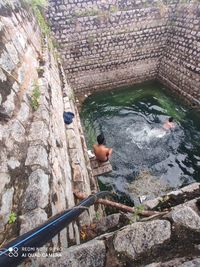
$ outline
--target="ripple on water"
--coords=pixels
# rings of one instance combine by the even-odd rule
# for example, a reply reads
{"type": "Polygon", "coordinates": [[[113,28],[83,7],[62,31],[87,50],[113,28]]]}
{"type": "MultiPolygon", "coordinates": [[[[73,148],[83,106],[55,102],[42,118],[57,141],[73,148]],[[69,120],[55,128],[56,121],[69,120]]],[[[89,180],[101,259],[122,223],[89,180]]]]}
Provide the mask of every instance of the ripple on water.
{"type": "Polygon", "coordinates": [[[129,88],[125,89],[99,93],[89,96],[83,106],[81,116],[85,130],[87,142],[90,149],[95,140],[97,135],[102,131],[105,135],[108,146],[113,147],[113,154],[111,160],[113,168],[113,172],[105,176],[99,178],[106,187],[110,185],[120,194],[126,194],[132,199],[136,201],[135,195],[148,194],[143,188],[149,189],[149,197],[170,189],[175,189],[195,180],[200,181],[200,147],[199,143],[200,137],[199,115],[191,111],[180,102],[174,101],[174,97],[165,93],[161,89],[162,85],[158,84],[149,85],[144,85],[144,91],[141,86],[136,86],[135,90],[129,88]],[[176,125],[175,129],[166,131],[162,126],[169,116],[174,116],[176,125]],[[146,176],[140,176],[145,172],[146,176]]]}

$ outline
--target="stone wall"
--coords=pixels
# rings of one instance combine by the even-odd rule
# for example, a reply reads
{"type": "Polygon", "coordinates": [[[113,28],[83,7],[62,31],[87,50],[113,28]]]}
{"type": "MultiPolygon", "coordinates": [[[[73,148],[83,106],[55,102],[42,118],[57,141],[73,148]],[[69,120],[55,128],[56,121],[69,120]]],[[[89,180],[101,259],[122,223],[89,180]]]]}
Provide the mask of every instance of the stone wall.
{"type": "Polygon", "coordinates": [[[180,3],[176,7],[171,14],[170,18],[168,34],[167,41],[159,67],[158,77],[160,81],[184,96],[191,102],[195,105],[200,105],[200,3],[196,2],[189,4],[180,3]]]}
{"type": "MultiPolygon", "coordinates": [[[[64,69],[67,74],[67,78],[74,89],[77,93],[103,88],[108,88],[140,82],[156,78],[158,70],[158,64],[167,39],[167,23],[169,16],[170,5],[166,6],[159,1],[151,1],[147,0],[143,1],[130,1],[126,0],[122,1],[115,1],[111,0],[107,1],[92,0],[88,1],[81,0],[73,1],[69,0],[61,1],[57,1],[51,0],[48,14],[52,27],[52,29],[59,44],[62,56],[64,69]]],[[[171,0],[170,2],[172,6],[175,1],[171,0]]]]}
{"type": "Polygon", "coordinates": [[[199,100],[199,60],[200,56],[199,43],[199,14],[200,4],[195,0],[183,1],[185,0],[172,0],[168,1],[156,0],[136,0],[132,1],[126,0],[111,0],[107,1],[99,0],[66,0],[60,1],[50,0],[50,5],[48,15],[55,36],[58,42],[63,61],[64,69],[67,75],[69,82],[77,93],[84,93],[88,91],[111,88],[141,82],[145,80],[158,79],[168,86],[192,100],[199,100]]]}
{"type": "Polygon", "coordinates": [[[157,210],[159,206],[159,213],[155,214],[150,217],[143,218],[137,215],[136,220],[136,213],[123,213],[113,214],[101,219],[96,225],[96,229],[92,228],[87,233],[91,240],[86,243],[77,246],[73,246],[66,250],[59,259],[47,258],[45,262],[46,266],[52,267],[57,266],[78,267],[82,266],[89,267],[121,267],[125,266],[144,267],[195,267],[200,266],[200,196],[200,183],[195,183],[176,191],[170,192],[166,195],[156,199],[144,202],[145,209],[150,206],[152,213],[152,209],[157,210]],[[119,226],[123,223],[123,227],[119,226]],[[93,237],[91,234],[93,229],[93,237]],[[97,234],[98,237],[94,238],[97,234]]]}
{"type": "MultiPolygon", "coordinates": [[[[10,5],[0,2],[0,27],[1,31],[0,70],[0,198],[0,244],[31,229],[56,214],[75,205],[75,200],[73,194],[73,189],[78,189],[89,195],[91,190],[96,191],[97,187],[92,175],[88,158],[86,152],[86,147],[78,113],[74,103],[73,93],[66,81],[62,67],[55,58],[55,52],[48,49],[49,41],[42,40],[39,28],[36,21],[28,7],[21,6],[22,1],[15,1],[14,5],[10,5]],[[66,127],[63,120],[63,111],[72,111],[76,115],[72,123],[66,127]],[[16,221],[9,224],[11,212],[16,213],[16,221]],[[40,95],[36,98],[39,102],[39,106],[34,101],[34,95],[40,95]]],[[[69,245],[79,243],[79,232],[77,223],[74,222],[53,239],[51,245],[57,246],[61,245],[63,249],[69,245]]],[[[94,215],[94,208],[92,208],[83,214],[79,223],[89,223],[94,215]]]]}

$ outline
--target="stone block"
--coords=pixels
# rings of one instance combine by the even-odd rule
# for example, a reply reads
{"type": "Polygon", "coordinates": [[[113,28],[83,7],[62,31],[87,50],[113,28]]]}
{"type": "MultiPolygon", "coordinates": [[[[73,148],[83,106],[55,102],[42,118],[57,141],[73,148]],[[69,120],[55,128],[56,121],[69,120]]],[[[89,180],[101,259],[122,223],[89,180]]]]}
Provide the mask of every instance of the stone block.
{"type": "Polygon", "coordinates": [[[185,227],[188,229],[193,230],[199,232],[200,232],[200,218],[198,214],[191,208],[190,207],[186,207],[182,206],[184,207],[178,207],[176,208],[171,212],[171,216],[170,216],[173,220],[175,224],[185,227]]]}
{"type": "Polygon", "coordinates": [[[21,235],[29,231],[38,226],[46,221],[48,217],[47,216],[46,212],[42,209],[41,208],[37,208],[30,212],[23,214],[25,215],[20,216],[21,225],[20,230],[20,235],[21,235]]]}
{"type": "MultiPolygon", "coordinates": [[[[91,241],[86,243],[87,244],[82,244],[78,246],[73,246],[68,249],[62,253],[62,257],[56,260],[56,265],[59,266],[78,267],[82,266],[87,267],[91,267],[93,266],[98,267],[102,267],[106,266],[104,265],[106,258],[106,250],[105,246],[104,241],[94,240],[91,241]]],[[[48,266],[55,266],[55,262],[53,262],[48,264],[48,266]]]]}
{"type": "Polygon", "coordinates": [[[117,253],[121,253],[126,255],[132,260],[136,259],[140,254],[157,247],[158,245],[162,245],[165,242],[170,240],[171,234],[171,225],[169,221],[163,220],[156,220],[158,221],[144,222],[139,222],[123,228],[122,230],[117,232],[113,242],[114,248],[117,253]]]}
{"type": "Polygon", "coordinates": [[[27,157],[25,163],[26,166],[39,165],[42,167],[48,168],[48,157],[47,152],[44,147],[40,145],[35,145],[37,146],[29,146],[27,153],[27,157]]]}
{"type": "Polygon", "coordinates": [[[48,175],[45,174],[43,170],[39,169],[35,170],[37,171],[32,172],[28,179],[29,179],[29,184],[23,196],[22,207],[26,212],[34,209],[39,207],[40,208],[44,208],[48,205],[49,195],[49,179],[48,175]]]}

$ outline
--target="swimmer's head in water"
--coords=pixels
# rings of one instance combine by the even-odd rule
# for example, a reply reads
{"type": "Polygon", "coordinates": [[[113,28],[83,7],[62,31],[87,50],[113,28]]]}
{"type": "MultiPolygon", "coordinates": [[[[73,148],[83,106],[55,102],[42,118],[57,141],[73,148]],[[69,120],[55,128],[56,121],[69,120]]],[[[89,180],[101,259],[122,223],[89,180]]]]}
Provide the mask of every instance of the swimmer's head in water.
{"type": "Polygon", "coordinates": [[[102,132],[101,134],[97,136],[97,141],[99,145],[105,144],[105,138],[102,132]]]}
{"type": "Polygon", "coordinates": [[[168,121],[171,122],[173,122],[174,118],[172,117],[170,117],[168,121]]]}

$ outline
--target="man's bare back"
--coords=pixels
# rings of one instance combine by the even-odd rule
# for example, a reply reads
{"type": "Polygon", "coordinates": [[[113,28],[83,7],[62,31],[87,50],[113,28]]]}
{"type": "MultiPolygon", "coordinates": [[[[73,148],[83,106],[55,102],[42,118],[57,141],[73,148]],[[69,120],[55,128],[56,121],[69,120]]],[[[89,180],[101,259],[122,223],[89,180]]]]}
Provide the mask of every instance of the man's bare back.
{"type": "Polygon", "coordinates": [[[100,134],[97,138],[97,140],[98,144],[94,144],[93,147],[94,153],[96,157],[96,159],[101,160],[99,161],[103,161],[103,162],[108,160],[112,153],[112,148],[107,148],[105,145],[105,139],[103,134],[100,134]]]}
{"type": "Polygon", "coordinates": [[[108,148],[103,145],[94,144],[93,147],[95,156],[97,157],[95,158],[101,161],[107,161],[112,153],[112,148],[108,148]]]}

